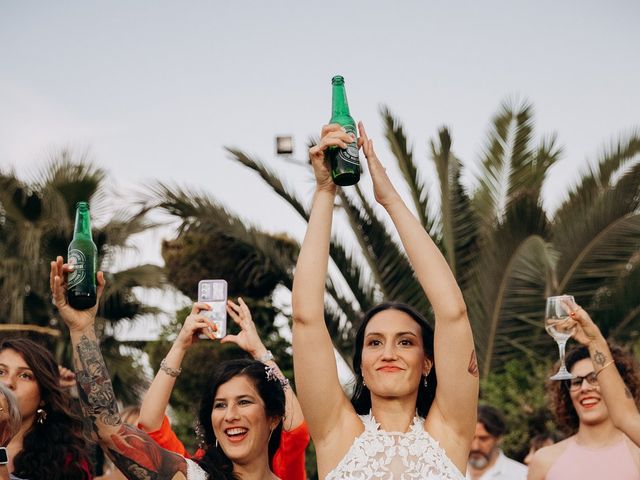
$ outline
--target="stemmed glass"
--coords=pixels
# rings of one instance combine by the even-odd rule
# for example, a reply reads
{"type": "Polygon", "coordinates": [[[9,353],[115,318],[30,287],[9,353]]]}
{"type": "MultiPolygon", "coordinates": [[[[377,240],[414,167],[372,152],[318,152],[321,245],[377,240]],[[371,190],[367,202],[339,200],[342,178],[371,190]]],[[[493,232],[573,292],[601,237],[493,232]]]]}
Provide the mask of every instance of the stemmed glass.
{"type": "Polygon", "coordinates": [[[546,301],[545,320],[545,328],[548,334],[552,336],[558,345],[561,365],[557,373],[550,377],[551,380],[563,380],[572,379],[573,375],[566,369],[565,362],[565,348],[567,340],[575,333],[576,327],[575,323],[570,316],[570,308],[567,304],[574,304],[574,297],[569,295],[556,296],[548,297],[546,301]]]}

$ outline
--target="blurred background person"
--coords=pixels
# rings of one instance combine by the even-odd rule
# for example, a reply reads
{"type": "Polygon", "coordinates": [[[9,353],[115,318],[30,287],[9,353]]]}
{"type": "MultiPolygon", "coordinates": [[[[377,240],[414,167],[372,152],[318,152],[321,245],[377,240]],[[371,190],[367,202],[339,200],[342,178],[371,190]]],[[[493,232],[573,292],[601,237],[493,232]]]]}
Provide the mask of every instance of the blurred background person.
{"type": "Polygon", "coordinates": [[[502,414],[497,408],[487,405],[479,405],[476,427],[470,450],[466,478],[472,480],[484,479],[507,480],[525,480],[527,475],[527,469],[525,465],[507,457],[502,451],[500,447],[503,437],[507,431],[506,423],[502,414]]]}

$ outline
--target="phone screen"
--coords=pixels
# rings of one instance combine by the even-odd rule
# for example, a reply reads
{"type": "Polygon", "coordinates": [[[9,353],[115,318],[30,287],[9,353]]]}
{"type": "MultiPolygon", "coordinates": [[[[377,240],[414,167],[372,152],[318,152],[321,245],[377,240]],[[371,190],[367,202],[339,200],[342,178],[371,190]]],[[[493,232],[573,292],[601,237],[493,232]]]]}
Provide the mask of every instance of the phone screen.
{"type": "Polygon", "coordinates": [[[226,335],[227,317],[227,312],[226,308],[227,300],[227,284],[226,280],[217,279],[213,280],[201,280],[198,285],[198,301],[206,303],[213,308],[210,310],[204,310],[200,313],[209,318],[217,327],[217,331],[213,332],[215,338],[221,338],[226,335]]]}

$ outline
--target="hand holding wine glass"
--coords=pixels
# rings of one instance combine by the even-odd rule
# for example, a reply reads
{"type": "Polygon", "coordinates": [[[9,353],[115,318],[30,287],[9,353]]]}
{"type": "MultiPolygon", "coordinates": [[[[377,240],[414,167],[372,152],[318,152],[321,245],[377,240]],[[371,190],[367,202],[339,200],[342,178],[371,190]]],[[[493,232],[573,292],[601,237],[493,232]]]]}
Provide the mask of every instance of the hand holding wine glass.
{"type": "Polygon", "coordinates": [[[571,317],[571,308],[568,306],[575,304],[573,296],[567,295],[547,297],[545,316],[545,329],[554,339],[558,345],[561,365],[557,373],[549,378],[552,380],[564,380],[573,378],[573,375],[566,369],[565,362],[565,348],[567,340],[575,333],[576,327],[576,323],[571,317]]]}

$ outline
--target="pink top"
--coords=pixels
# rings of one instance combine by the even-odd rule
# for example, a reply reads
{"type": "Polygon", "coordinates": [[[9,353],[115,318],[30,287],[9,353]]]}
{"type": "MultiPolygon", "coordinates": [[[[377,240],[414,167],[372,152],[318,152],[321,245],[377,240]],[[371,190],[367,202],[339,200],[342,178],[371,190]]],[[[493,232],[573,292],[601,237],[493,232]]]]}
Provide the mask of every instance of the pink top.
{"type": "Polygon", "coordinates": [[[546,476],[546,480],[556,480],[579,479],[585,480],[594,479],[640,480],[640,472],[627,443],[624,439],[616,444],[602,448],[588,448],[577,444],[574,439],[571,439],[566,449],[551,467],[546,476]]]}

